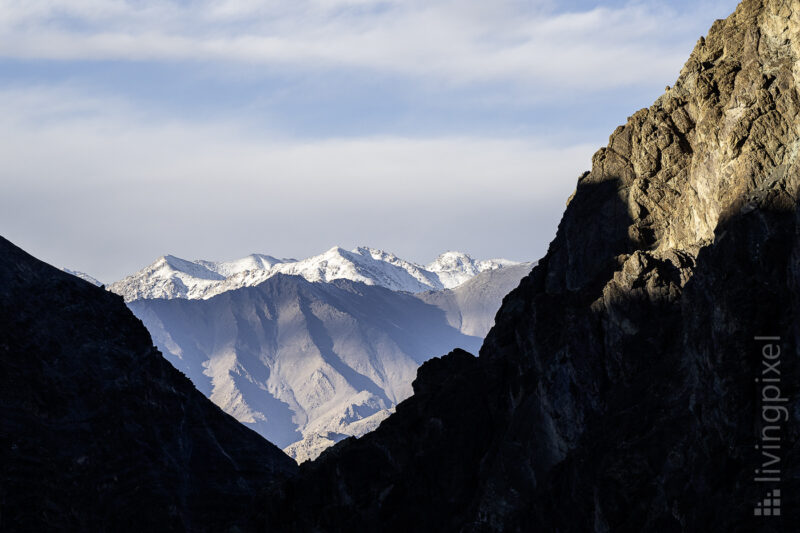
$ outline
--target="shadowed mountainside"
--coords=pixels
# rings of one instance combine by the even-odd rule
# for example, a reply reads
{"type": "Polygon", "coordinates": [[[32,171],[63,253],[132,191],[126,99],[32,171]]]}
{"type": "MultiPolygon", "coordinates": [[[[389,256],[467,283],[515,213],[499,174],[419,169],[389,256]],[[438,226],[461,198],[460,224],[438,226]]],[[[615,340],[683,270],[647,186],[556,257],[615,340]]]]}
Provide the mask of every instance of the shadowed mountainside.
{"type": "Polygon", "coordinates": [[[372,434],[334,446],[264,501],[262,525],[284,531],[768,531],[790,530],[800,522],[800,473],[798,439],[798,285],[800,281],[797,196],[800,182],[800,70],[800,12],[795,2],[745,0],[727,20],[715,22],[706,38],[701,38],[674,86],[648,108],[634,114],[593,158],[592,170],[581,177],[545,258],[505,301],[477,359],[460,350],[421,366],[411,396],[372,434]],[[756,445],[764,443],[763,389],[755,380],[764,374],[764,348],[780,352],[782,415],[765,435],[779,438],[778,462],[770,464],[756,445]],[[783,490],[781,517],[756,516],[753,507],[773,489],[783,490]],[[753,479],[765,463],[780,470],[780,482],[760,482],[753,479]],[[760,336],[780,337],[777,341],[756,340],[760,336]]]}
{"type": "Polygon", "coordinates": [[[716,22],[706,38],[701,38],[674,86],[648,108],[635,113],[594,157],[591,171],[581,177],[546,256],[504,301],[478,359],[460,349],[421,365],[410,397],[370,435],[344,440],[296,470],[272,447],[213,407],[150,346],[150,338],[117,297],[38,262],[3,240],[0,263],[2,339],[0,346],[1,525],[22,524],[18,529],[137,530],[259,528],[271,531],[593,531],[695,531],[712,532],[793,531],[800,522],[799,371],[800,299],[800,68],[800,8],[787,0],[745,0],[727,20],[716,22]],[[773,490],[781,490],[780,516],[757,516],[754,507],[773,490]],[[281,471],[288,479],[270,484],[281,471]],[[257,505],[251,498],[264,489],[257,505]]]}
{"type": "Polygon", "coordinates": [[[188,379],[170,365],[153,346],[147,331],[125,306],[122,298],[41,262],[0,237],[0,531],[225,531],[232,527],[252,528],[246,517],[256,494],[277,478],[294,472],[294,462],[277,448],[224,413],[194,388],[188,379]]]}

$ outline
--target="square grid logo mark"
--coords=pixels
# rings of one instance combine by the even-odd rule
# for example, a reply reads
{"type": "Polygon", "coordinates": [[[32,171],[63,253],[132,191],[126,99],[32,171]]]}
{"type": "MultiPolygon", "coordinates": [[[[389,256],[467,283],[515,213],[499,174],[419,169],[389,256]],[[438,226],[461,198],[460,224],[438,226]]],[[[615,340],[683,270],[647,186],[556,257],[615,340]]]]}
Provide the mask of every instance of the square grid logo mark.
{"type": "Polygon", "coordinates": [[[781,500],[781,494],[780,489],[775,489],[771,491],[768,491],[766,496],[762,501],[757,503],[754,509],[754,516],[780,516],[781,512],[780,508],[781,500]]]}

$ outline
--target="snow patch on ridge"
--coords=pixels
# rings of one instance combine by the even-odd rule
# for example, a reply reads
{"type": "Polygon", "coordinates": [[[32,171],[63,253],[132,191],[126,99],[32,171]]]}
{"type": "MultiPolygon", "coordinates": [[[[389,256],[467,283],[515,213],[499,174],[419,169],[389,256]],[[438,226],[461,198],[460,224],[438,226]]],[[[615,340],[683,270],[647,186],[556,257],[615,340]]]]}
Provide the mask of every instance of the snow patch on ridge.
{"type": "Polygon", "coordinates": [[[100,281],[93,277],[83,272],[71,270],[67,268],[62,268],[63,272],[70,274],[99,287],[103,285],[100,281]]]}
{"type": "Polygon", "coordinates": [[[312,282],[330,282],[339,278],[387,288],[391,290],[415,293],[455,288],[482,272],[520,264],[503,259],[476,260],[461,252],[445,252],[426,266],[404,260],[389,252],[367,247],[358,247],[349,251],[337,246],[321,254],[301,260],[276,258],[265,254],[253,254],[238,260],[218,262],[203,260],[189,261],[170,255],[163,256],[147,267],[111,285],[108,289],[123,296],[126,301],[161,298],[207,299],[230,290],[257,285],[277,274],[296,275],[312,282]]]}

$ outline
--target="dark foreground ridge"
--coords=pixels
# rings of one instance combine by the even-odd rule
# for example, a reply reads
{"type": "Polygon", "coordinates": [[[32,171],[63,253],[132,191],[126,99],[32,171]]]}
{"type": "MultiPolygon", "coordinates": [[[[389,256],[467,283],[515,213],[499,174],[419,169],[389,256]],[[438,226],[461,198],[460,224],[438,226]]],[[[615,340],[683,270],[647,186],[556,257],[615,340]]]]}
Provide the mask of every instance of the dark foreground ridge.
{"type": "Polygon", "coordinates": [[[218,409],[156,351],[144,326],[131,314],[120,297],[38,261],[0,237],[0,531],[228,531],[232,526],[253,529],[247,517],[252,510],[255,495],[278,477],[297,468],[284,453],[218,409]]]}
{"type": "Polygon", "coordinates": [[[745,0],[726,21],[716,21],[707,38],[700,40],[673,88],[614,132],[608,146],[595,154],[591,171],[581,177],[545,259],[505,300],[478,359],[460,350],[422,365],[411,397],[371,435],[338,443],[263,501],[262,527],[280,531],[699,531],[708,532],[795,531],[800,521],[798,354],[800,259],[798,194],[800,141],[800,4],[786,0],[745,0]],[[781,492],[780,516],[756,516],[755,507],[776,489],[781,492]],[[755,446],[763,444],[778,445],[772,458],[755,446]],[[780,378],[772,390],[756,378],[780,378]],[[780,471],[765,477],[756,471],[765,468],[780,471]]]}
{"type": "Polygon", "coordinates": [[[298,470],[276,449],[217,409],[153,349],[148,334],[117,297],[41,263],[0,239],[0,530],[162,531],[166,530],[385,531],[489,532],[796,531],[800,520],[800,484],[798,336],[800,332],[800,94],[800,7],[795,0],[745,0],[726,21],[718,21],[698,44],[673,88],[614,132],[608,146],[594,155],[592,171],[581,177],[546,256],[505,300],[478,359],[460,350],[423,364],[414,383],[415,394],[372,434],[343,441],[298,470]]]}

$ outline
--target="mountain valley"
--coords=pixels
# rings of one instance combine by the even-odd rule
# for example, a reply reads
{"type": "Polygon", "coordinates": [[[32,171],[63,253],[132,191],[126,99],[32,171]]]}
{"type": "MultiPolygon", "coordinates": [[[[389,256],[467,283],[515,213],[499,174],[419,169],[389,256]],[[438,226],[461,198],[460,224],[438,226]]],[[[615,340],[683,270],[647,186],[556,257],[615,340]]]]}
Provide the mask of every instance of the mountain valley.
{"type": "Polygon", "coordinates": [[[172,364],[190,378],[197,388],[229,414],[280,447],[299,462],[317,457],[324,449],[348,436],[358,437],[376,428],[410,392],[417,367],[429,358],[456,347],[476,352],[492,325],[503,296],[513,289],[533,266],[503,260],[477,261],[458,253],[443,254],[426,269],[383,252],[361,248],[349,253],[338,248],[300,263],[283,260],[293,275],[269,270],[279,261],[260,254],[228,263],[192,262],[166,256],[149,268],[109,287],[121,294],[161,294],[162,287],[181,285],[190,289],[167,298],[136,298],[127,304],[150,332],[155,344],[172,364]],[[427,280],[439,289],[420,292],[389,290],[396,286],[422,288],[417,279],[427,280]],[[224,282],[201,297],[190,298],[207,280],[213,283],[224,282]],[[249,281],[241,288],[238,283],[245,278],[249,281]],[[163,264],[171,265],[165,276],[163,264]]]}

